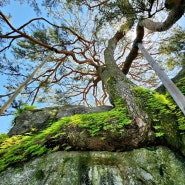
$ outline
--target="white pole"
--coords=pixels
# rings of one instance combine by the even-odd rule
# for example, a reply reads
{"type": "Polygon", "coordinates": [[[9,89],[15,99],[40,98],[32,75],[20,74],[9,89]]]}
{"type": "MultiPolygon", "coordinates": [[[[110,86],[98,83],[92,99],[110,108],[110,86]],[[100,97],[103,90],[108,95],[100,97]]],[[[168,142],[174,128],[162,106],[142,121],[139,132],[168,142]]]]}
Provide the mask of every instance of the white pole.
{"type": "Polygon", "coordinates": [[[142,44],[140,43],[138,43],[138,47],[141,51],[158,76],[162,82],[163,84],[169,92],[172,97],[184,114],[185,116],[185,97],[181,92],[175,85],[172,81],[156,62],[154,60],[146,50],[142,44]]]}
{"type": "Polygon", "coordinates": [[[33,72],[19,87],[14,93],[8,100],[1,108],[0,110],[0,114],[1,116],[4,112],[9,106],[17,96],[23,89],[26,85],[33,77],[42,67],[47,61],[49,58],[50,57],[53,55],[54,51],[50,53],[51,54],[47,56],[43,61],[33,72]]]}

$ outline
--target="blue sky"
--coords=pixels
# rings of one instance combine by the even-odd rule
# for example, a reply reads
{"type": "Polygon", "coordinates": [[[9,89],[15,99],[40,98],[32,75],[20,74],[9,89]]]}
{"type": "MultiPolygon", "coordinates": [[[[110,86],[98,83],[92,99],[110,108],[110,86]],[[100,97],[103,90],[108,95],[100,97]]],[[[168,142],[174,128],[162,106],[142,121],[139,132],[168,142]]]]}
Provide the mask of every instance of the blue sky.
{"type": "MultiPolygon", "coordinates": [[[[29,8],[31,7],[25,4],[20,5],[18,2],[11,1],[11,4],[1,9],[3,13],[7,15],[10,13],[11,13],[12,17],[10,21],[15,27],[19,27],[20,26],[24,23],[37,16],[33,10],[33,8],[29,8]]],[[[11,127],[11,123],[14,116],[8,116],[4,117],[0,117],[0,133],[7,133],[8,131],[11,127]]],[[[185,16],[183,16],[179,22],[181,26],[185,29],[185,16]]],[[[1,76],[0,85],[0,94],[3,94],[3,89],[1,88],[3,83],[4,83],[4,80],[1,76]]]]}
{"type": "MultiPolygon", "coordinates": [[[[15,27],[19,27],[20,26],[24,23],[30,20],[31,18],[36,17],[36,15],[32,8],[25,4],[20,5],[18,2],[11,1],[11,4],[1,9],[4,14],[7,15],[8,15],[10,12],[12,16],[11,21],[11,22],[15,27]]],[[[14,117],[15,116],[8,116],[4,117],[0,117],[0,133],[7,133],[11,127],[11,123],[14,117]]],[[[3,94],[2,84],[6,83],[5,82],[3,78],[1,76],[0,87],[0,94],[3,94]]]]}

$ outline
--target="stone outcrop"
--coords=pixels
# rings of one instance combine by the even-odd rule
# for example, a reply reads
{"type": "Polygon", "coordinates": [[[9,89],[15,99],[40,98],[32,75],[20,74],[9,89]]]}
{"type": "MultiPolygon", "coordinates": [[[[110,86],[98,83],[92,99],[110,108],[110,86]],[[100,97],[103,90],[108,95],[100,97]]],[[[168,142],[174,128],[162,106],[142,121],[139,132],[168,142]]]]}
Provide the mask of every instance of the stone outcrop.
{"type": "MultiPolygon", "coordinates": [[[[185,160],[183,150],[176,150],[172,147],[170,149],[163,138],[157,140],[152,129],[143,130],[144,126],[136,124],[138,122],[125,117],[127,112],[124,108],[112,109],[111,105],[93,108],[78,106],[67,105],[58,107],[30,110],[26,110],[16,117],[14,125],[8,134],[10,138],[0,141],[1,150],[0,155],[1,162],[0,185],[81,185],[160,185],[184,185],[185,173],[185,160]]],[[[168,126],[169,134],[173,133],[168,126]]],[[[182,142],[185,143],[184,135],[182,142]]]]}
{"type": "Polygon", "coordinates": [[[24,164],[20,164],[18,168],[10,168],[0,175],[0,185],[12,185],[10,184],[19,185],[124,185],[184,185],[185,173],[185,164],[182,159],[173,153],[172,151],[165,147],[151,147],[149,148],[144,148],[122,153],[114,152],[71,152],[61,151],[49,154],[33,160],[24,164]]]}
{"type": "Polygon", "coordinates": [[[87,107],[78,105],[63,105],[65,106],[51,107],[40,109],[28,110],[16,117],[14,121],[14,125],[10,130],[8,134],[10,136],[27,133],[32,131],[35,130],[35,132],[38,132],[45,129],[48,125],[50,122],[57,121],[62,118],[64,117],[71,116],[77,114],[84,114],[101,112],[105,112],[110,110],[113,108],[110,106],[90,107],[87,107]]]}

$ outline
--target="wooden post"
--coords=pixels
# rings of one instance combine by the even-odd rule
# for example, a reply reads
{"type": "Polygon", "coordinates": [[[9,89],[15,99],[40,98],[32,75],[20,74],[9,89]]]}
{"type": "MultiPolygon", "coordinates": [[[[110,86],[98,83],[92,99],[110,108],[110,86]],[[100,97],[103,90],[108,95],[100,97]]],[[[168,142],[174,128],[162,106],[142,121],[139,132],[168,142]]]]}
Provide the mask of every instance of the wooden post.
{"type": "Polygon", "coordinates": [[[51,54],[47,56],[43,61],[33,72],[19,87],[14,93],[2,107],[1,107],[0,111],[0,115],[2,115],[4,112],[9,106],[17,96],[22,90],[26,85],[33,77],[42,67],[47,61],[49,57],[51,57],[53,55],[54,51],[50,53],[51,54]]]}
{"type": "Polygon", "coordinates": [[[138,43],[137,45],[138,47],[154,70],[162,82],[163,84],[169,92],[171,96],[172,96],[174,100],[182,111],[185,116],[185,97],[181,92],[175,85],[172,81],[156,62],[154,60],[146,50],[142,44],[143,43],[138,43]]]}

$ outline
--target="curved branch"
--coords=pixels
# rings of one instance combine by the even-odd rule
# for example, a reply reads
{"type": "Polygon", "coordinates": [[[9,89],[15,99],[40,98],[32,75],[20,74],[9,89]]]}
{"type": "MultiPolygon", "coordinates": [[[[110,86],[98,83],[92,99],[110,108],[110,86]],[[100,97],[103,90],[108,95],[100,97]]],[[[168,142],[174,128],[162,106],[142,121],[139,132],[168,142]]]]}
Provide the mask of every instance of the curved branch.
{"type": "Polygon", "coordinates": [[[132,27],[133,23],[132,21],[132,23],[128,22],[127,22],[120,27],[120,30],[117,31],[113,38],[112,38],[108,41],[108,45],[105,50],[104,53],[105,62],[107,66],[111,67],[113,64],[113,66],[117,65],[114,58],[114,52],[116,48],[117,44],[119,41],[120,40],[124,37],[130,28],[132,27]]]}
{"type": "Polygon", "coordinates": [[[79,35],[74,31],[70,28],[65,26],[64,25],[60,26],[57,25],[52,23],[46,19],[42,17],[35,18],[30,20],[26,23],[22,25],[22,26],[17,29],[14,28],[10,23],[6,17],[1,11],[0,14],[5,21],[13,31],[5,35],[7,39],[8,38],[14,37],[16,36],[9,36],[12,34],[19,31],[34,21],[37,21],[42,20],[46,22],[52,26],[57,28],[61,28],[69,31],[78,38],[78,39],[88,43],[92,43],[92,42],[85,39],[79,35]]]}
{"type": "Polygon", "coordinates": [[[144,27],[152,31],[159,32],[165,31],[169,29],[181,18],[184,13],[185,9],[185,3],[180,3],[182,4],[178,4],[180,5],[175,7],[170,11],[168,16],[164,22],[155,22],[151,20],[147,19],[143,20],[144,21],[139,22],[139,25],[144,27]]]}
{"type": "Polygon", "coordinates": [[[183,0],[182,0],[181,4],[175,7],[170,11],[168,16],[164,22],[155,22],[151,20],[147,19],[140,21],[139,22],[136,29],[136,38],[134,41],[133,47],[132,48],[128,56],[127,57],[123,67],[122,71],[125,75],[128,74],[129,70],[134,59],[137,57],[138,53],[137,43],[142,42],[144,34],[144,28],[146,28],[152,31],[159,32],[165,31],[169,29],[181,18],[184,13],[185,9],[185,1],[183,0]]]}

